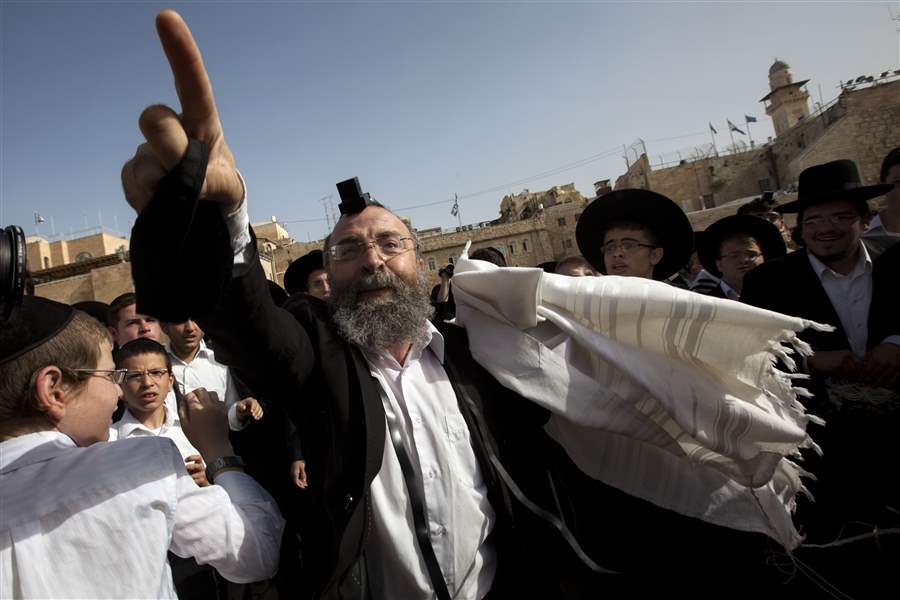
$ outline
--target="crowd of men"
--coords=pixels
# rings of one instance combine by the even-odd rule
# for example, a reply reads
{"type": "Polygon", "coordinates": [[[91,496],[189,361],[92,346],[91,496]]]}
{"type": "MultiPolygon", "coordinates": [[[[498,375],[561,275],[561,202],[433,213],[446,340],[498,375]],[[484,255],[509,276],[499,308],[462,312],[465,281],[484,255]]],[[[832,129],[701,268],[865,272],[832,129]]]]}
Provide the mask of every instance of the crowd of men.
{"type": "MultiPolygon", "coordinates": [[[[183,112],[152,105],[140,117],[144,143],[122,172],[126,198],[140,215],[133,240],[135,288],[107,305],[84,303],[72,307],[26,295],[0,332],[0,597],[363,598],[592,598],[650,594],[663,580],[700,598],[728,595],[718,582],[727,577],[736,594],[866,596],[897,582],[899,509],[894,440],[900,410],[900,147],[885,156],[879,185],[863,185],[854,162],[844,159],[810,167],[800,174],[797,199],[783,204],[767,193],[697,233],[674,201],[649,190],[616,190],[590,203],[578,221],[576,236],[581,255],[542,265],[548,276],[646,278],[712,298],[711,303],[738,302],[832,326],[833,331],[808,330],[799,335],[813,353],[798,363],[806,410],[826,420],[810,432],[825,453],[810,453],[803,467],[819,479],[808,486],[817,501],[799,497],[796,518],[807,540],[792,556],[764,536],[720,527],[640,500],[583,474],[544,429],[549,412],[500,384],[470,353],[466,330],[454,324],[453,264],[440,270],[440,284],[429,286],[415,233],[398,217],[351,185],[341,189],[341,217],[321,248],[291,263],[281,289],[264,278],[248,216],[245,186],[224,137],[200,53],[178,14],[165,10],[156,23],[173,71],[183,112]],[[144,260],[173,255],[167,227],[179,224],[187,233],[179,265],[205,284],[184,295],[144,260]],[[884,208],[873,214],[870,202],[884,196],[884,208]],[[784,214],[796,214],[796,228],[785,227],[784,214]]],[[[491,247],[474,250],[468,258],[507,267],[502,252],[491,247]]]]}

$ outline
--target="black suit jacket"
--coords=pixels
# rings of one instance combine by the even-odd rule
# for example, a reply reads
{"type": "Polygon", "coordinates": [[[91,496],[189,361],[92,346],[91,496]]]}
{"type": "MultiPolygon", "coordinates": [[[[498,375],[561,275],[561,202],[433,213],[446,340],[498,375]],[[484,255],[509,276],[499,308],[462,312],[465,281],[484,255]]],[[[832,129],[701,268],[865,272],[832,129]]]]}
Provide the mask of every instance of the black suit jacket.
{"type": "MultiPolygon", "coordinates": [[[[246,273],[230,281],[215,313],[196,320],[217,342],[217,359],[234,369],[244,382],[264,398],[281,398],[300,433],[309,481],[309,512],[302,520],[303,574],[310,597],[364,598],[367,584],[361,557],[366,548],[372,515],[368,489],[381,466],[385,440],[385,419],[378,385],[359,349],[345,342],[334,329],[326,303],[311,297],[292,297],[282,309],[274,306],[262,272],[255,255],[246,273]]],[[[456,394],[497,515],[498,586],[523,585],[522,593],[553,594],[555,566],[566,554],[548,526],[515,502],[488,460],[487,448],[494,452],[530,499],[547,509],[565,506],[548,465],[549,458],[558,455],[542,428],[549,413],[499,384],[470,356],[465,329],[439,322],[437,326],[445,339],[445,367],[456,394]],[[536,576],[524,580],[503,574],[530,569],[536,576]]]]}
{"type": "MultiPolygon", "coordinates": [[[[805,249],[800,249],[778,259],[767,261],[745,275],[741,298],[742,302],[770,310],[835,326],[835,332],[804,331],[800,335],[801,339],[808,342],[814,350],[825,351],[849,349],[849,340],[838,315],[813,268],[805,249]]],[[[870,307],[868,323],[868,348],[877,345],[887,337],[898,333],[896,313],[900,300],[897,282],[897,251],[888,256],[888,252],[873,263],[872,303],[870,307]]]]}

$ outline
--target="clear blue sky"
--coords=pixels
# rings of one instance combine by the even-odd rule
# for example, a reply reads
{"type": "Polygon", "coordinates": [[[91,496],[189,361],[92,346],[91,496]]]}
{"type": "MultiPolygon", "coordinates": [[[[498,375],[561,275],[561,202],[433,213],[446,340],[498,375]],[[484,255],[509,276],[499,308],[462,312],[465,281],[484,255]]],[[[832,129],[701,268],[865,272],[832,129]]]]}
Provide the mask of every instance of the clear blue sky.
{"type": "MultiPolygon", "coordinates": [[[[282,221],[324,218],[320,197],[335,194],[335,182],[356,175],[366,190],[424,227],[456,225],[448,200],[458,192],[464,222],[494,219],[503,194],[573,182],[588,196],[594,180],[618,177],[625,169],[621,146],[643,137],[651,156],[709,142],[708,121],[719,130],[718,146],[729,145],[725,118],[741,126],[745,113],[760,118],[751,131],[758,141],[773,133],[759,100],[767,91],[767,70],[776,56],[790,63],[797,79],[809,78],[812,97],[834,98],[840,80],[898,67],[898,39],[888,3],[485,3],[381,2],[349,3],[251,2],[2,2],[0,47],[0,225],[16,223],[35,234],[33,212],[48,220],[39,230],[49,235],[51,217],[58,233],[103,223],[127,231],[135,217],[122,198],[118,171],[141,141],[136,119],[144,106],[161,101],[178,108],[169,70],[155,34],[154,14],[167,5],[180,10],[195,34],[212,80],[227,139],[248,182],[251,217],[256,222],[275,215],[282,221]],[[527,182],[513,183],[596,155],[600,157],[569,170],[527,182]],[[437,206],[405,209],[444,200],[437,206]]],[[[295,239],[321,238],[327,227],[324,220],[287,225],[295,239]]]]}

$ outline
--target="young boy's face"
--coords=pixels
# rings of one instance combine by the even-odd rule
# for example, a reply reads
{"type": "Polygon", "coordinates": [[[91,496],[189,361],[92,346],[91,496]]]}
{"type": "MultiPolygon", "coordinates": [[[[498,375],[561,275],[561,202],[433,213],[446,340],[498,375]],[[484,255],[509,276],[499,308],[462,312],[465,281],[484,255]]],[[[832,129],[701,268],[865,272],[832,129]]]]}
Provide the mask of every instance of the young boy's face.
{"type": "MultiPolygon", "coordinates": [[[[88,377],[84,384],[73,395],[67,406],[65,414],[57,425],[57,429],[72,438],[78,446],[85,447],[97,442],[107,440],[112,415],[115,410],[120,393],[119,386],[103,375],[97,373],[97,376],[88,377]]],[[[107,371],[115,369],[111,351],[111,343],[103,341],[100,345],[100,359],[94,368],[107,371]]]]}
{"type": "Polygon", "coordinates": [[[165,357],[160,354],[149,353],[132,356],[122,361],[121,368],[126,368],[128,372],[122,387],[126,406],[133,415],[139,418],[149,416],[162,409],[166,397],[173,385],[173,376],[167,369],[165,357]]]}

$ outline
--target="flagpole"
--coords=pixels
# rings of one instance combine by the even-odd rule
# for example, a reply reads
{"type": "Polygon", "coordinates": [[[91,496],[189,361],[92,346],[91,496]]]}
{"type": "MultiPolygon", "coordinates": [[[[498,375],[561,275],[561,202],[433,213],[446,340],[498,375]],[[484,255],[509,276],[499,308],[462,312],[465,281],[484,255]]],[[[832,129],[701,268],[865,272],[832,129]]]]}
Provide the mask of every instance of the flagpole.
{"type": "Polygon", "coordinates": [[[734,140],[733,135],[733,129],[731,125],[730,121],[727,121],[727,125],[729,130],[730,137],[732,142],[732,154],[736,154],[736,149],[734,140]]]}
{"type": "Polygon", "coordinates": [[[715,139],[715,135],[713,130],[710,125],[710,133],[713,146],[714,150],[715,156],[718,157],[718,152],[715,139]]]}
{"type": "Polygon", "coordinates": [[[750,127],[750,122],[746,114],[745,117],[745,121],[747,129],[747,133],[750,140],[751,148],[754,147],[754,143],[750,127]]]}

